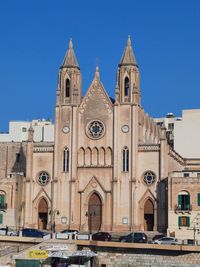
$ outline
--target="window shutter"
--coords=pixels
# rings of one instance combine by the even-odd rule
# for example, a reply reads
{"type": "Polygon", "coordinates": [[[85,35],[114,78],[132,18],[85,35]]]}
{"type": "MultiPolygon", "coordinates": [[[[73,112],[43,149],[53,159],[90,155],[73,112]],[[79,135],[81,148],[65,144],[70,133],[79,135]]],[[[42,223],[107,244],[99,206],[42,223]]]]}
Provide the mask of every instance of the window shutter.
{"type": "Polygon", "coordinates": [[[181,205],[182,199],[182,195],[178,195],[178,205],[181,205]]]}
{"type": "Polygon", "coordinates": [[[0,224],[4,223],[3,222],[3,214],[0,214],[0,224]]]}
{"type": "Polygon", "coordinates": [[[190,204],[190,195],[186,195],[185,202],[186,202],[185,205],[186,203],[185,208],[189,210],[190,204]]]}
{"type": "Polygon", "coordinates": [[[178,218],[178,226],[182,226],[182,217],[180,215],[178,218]]]}
{"type": "Polygon", "coordinates": [[[189,228],[190,224],[190,217],[186,217],[186,226],[188,226],[189,228]]]}
{"type": "Polygon", "coordinates": [[[186,195],[186,205],[189,205],[190,203],[190,195],[186,195]]]}
{"type": "Polygon", "coordinates": [[[5,196],[4,195],[0,195],[0,207],[3,208],[5,201],[5,196]]]}
{"type": "Polygon", "coordinates": [[[200,193],[197,194],[198,200],[198,206],[200,206],[200,193]]]}

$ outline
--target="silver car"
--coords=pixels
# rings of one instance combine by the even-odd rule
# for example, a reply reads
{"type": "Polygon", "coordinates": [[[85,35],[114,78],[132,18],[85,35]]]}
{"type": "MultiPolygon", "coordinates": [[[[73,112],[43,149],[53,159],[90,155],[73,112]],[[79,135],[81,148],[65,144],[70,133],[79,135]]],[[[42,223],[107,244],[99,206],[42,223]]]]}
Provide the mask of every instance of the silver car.
{"type": "Polygon", "coordinates": [[[177,239],[172,237],[163,237],[159,239],[152,242],[152,243],[157,244],[162,244],[175,245],[179,244],[177,239]]]}

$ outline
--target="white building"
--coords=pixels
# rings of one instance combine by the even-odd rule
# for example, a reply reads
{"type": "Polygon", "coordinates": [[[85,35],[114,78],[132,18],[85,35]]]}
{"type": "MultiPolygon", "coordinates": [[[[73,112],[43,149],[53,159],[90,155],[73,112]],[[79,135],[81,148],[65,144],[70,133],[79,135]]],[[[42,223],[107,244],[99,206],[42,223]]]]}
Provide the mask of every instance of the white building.
{"type": "Polygon", "coordinates": [[[190,110],[183,110],[182,113],[182,119],[177,121],[175,121],[174,128],[174,149],[184,158],[200,158],[200,109],[192,109],[190,110]]]}
{"type": "Polygon", "coordinates": [[[51,121],[43,119],[42,120],[38,119],[36,120],[32,120],[31,122],[25,121],[10,121],[9,124],[9,132],[7,133],[0,133],[0,142],[13,142],[11,141],[18,142],[27,141],[28,139],[28,129],[32,126],[34,131],[34,135],[33,138],[35,142],[41,142],[39,141],[49,142],[53,142],[54,140],[54,126],[51,121]]]}
{"type": "Polygon", "coordinates": [[[168,142],[172,148],[173,146],[174,148],[174,125],[176,121],[180,121],[182,119],[179,117],[175,117],[173,113],[169,113],[165,116],[167,117],[159,118],[154,118],[154,120],[157,124],[157,125],[161,127],[165,127],[166,129],[166,131],[168,142]]]}

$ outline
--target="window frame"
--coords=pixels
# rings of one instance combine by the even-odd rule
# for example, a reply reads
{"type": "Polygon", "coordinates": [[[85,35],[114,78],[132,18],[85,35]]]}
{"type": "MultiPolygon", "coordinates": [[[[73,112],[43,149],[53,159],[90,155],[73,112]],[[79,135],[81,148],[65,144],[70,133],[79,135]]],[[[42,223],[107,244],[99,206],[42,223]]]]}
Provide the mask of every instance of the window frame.
{"type": "Polygon", "coordinates": [[[126,76],[124,80],[124,95],[125,97],[129,97],[130,95],[130,79],[126,76]]]}
{"type": "Polygon", "coordinates": [[[65,97],[68,98],[70,97],[70,86],[71,88],[70,80],[67,78],[65,82],[65,97]]]}
{"type": "Polygon", "coordinates": [[[129,151],[128,147],[124,147],[122,151],[122,171],[125,172],[129,172],[129,151]]]}
{"type": "Polygon", "coordinates": [[[67,147],[65,147],[63,151],[63,164],[62,168],[64,173],[70,172],[69,171],[69,160],[70,162],[69,157],[69,148],[67,147]]]}
{"type": "Polygon", "coordinates": [[[188,216],[179,216],[178,219],[178,226],[181,227],[190,227],[190,217],[188,216]]]}

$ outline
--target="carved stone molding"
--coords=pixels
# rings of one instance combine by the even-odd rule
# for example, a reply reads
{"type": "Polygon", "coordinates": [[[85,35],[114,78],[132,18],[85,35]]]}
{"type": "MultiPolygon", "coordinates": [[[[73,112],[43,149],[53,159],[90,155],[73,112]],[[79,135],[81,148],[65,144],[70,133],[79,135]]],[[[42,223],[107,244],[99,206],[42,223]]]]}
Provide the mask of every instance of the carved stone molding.
{"type": "Polygon", "coordinates": [[[160,149],[160,145],[148,144],[150,145],[139,145],[138,150],[140,152],[150,152],[159,151],[160,149]]]}

